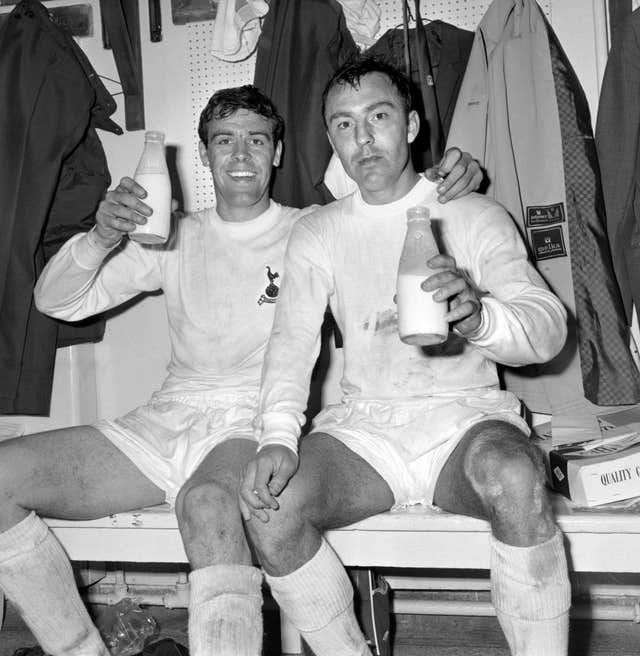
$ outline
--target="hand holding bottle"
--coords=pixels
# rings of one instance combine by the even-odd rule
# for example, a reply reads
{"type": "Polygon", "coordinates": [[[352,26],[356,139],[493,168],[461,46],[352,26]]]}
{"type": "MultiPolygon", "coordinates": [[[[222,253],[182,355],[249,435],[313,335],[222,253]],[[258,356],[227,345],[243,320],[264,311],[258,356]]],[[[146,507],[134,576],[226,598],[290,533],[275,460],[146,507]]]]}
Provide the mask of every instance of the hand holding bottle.
{"type": "Polygon", "coordinates": [[[438,254],[438,247],[431,228],[429,209],[423,205],[407,209],[407,230],[398,265],[397,287],[398,329],[400,339],[405,343],[416,346],[428,346],[445,342],[448,336],[449,327],[446,317],[448,309],[447,303],[436,299],[433,292],[429,293],[420,288],[430,272],[426,263],[438,254]]]}
{"type": "Polygon", "coordinates": [[[152,214],[151,208],[143,202],[147,194],[145,189],[129,177],[123,177],[116,188],[107,192],[104,200],[100,203],[96,215],[96,225],[94,231],[95,240],[104,248],[110,248],[118,244],[124,235],[133,232],[138,225],[144,225],[147,221],[147,217],[152,214]]]}
{"type": "Polygon", "coordinates": [[[171,186],[169,173],[165,155],[165,134],[160,131],[146,131],[144,147],[134,175],[134,180],[146,190],[145,202],[153,211],[145,223],[136,225],[135,229],[130,233],[130,238],[143,244],[160,244],[167,241],[171,225],[171,186]]]}
{"type": "Polygon", "coordinates": [[[453,257],[444,254],[439,254],[429,259],[426,264],[436,272],[421,283],[421,287],[426,292],[434,292],[434,300],[442,302],[448,301],[449,309],[445,317],[446,321],[454,326],[458,332],[464,336],[470,335],[480,327],[482,306],[474,286],[469,282],[464,273],[457,269],[456,263],[453,257]]]}

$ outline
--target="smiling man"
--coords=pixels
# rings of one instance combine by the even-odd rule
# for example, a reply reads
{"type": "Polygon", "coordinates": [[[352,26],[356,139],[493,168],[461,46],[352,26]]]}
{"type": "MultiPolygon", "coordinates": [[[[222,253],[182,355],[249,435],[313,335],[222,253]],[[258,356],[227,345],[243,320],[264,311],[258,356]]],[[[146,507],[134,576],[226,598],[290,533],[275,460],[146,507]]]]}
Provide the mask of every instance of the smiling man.
{"type": "Polygon", "coordinates": [[[260,654],[262,641],[261,574],[253,565],[237,507],[236,492],[240,468],[255,451],[252,423],[255,413],[264,350],[271,329],[285,247],[292,226],[305,211],[281,206],[268,197],[272,168],[280,162],[284,124],[273,104],[252,86],[217,91],[202,112],[198,128],[201,162],[211,171],[217,206],[179,218],[170,242],[163,247],[148,248],[124,237],[151,212],[144,202],[145,190],[125,177],[98,207],[95,228],[68,241],[43,272],[34,295],[40,311],[67,320],[75,320],[112,308],[145,291],[164,290],[172,349],[167,378],[148,403],[114,420],[25,437],[0,445],[0,494],[5,501],[0,508],[0,588],[32,618],[31,628],[46,652],[53,655],[106,656],[107,652],[82,608],[72,577],[55,574],[68,568],[66,556],[35,514],[83,519],[166,502],[174,504],[190,566],[189,652],[195,656],[260,654]],[[21,542],[14,547],[19,557],[7,562],[4,548],[18,536],[21,542]],[[51,620],[52,609],[61,609],[58,623],[51,620]],[[69,608],[60,603],[67,598],[75,600],[69,608]],[[227,616],[230,620],[222,627],[218,618],[227,616]]]}
{"type": "MultiPolygon", "coordinates": [[[[16,605],[45,651],[53,656],[107,656],[107,651],[80,600],[69,563],[61,547],[37,515],[85,519],[166,502],[173,503],[192,570],[190,577],[189,640],[191,656],[259,656],[262,647],[261,572],[253,566],[237,503],[237,487],[241,469],[254,454],[256,445],[252,423],[256,412],[261,369],[278,296],[286,244],[293,225],[307,211],[284,207],[269,198],[271,169],[279,164],[282,148],[283,123],[272,102],[251,85],[216,91],[201,114],[198,131],[201,160],[211,171],[217,206],[180,218],[167,246],[149,248],[124,238],[151,213],[144,203],[145,190],[127,177],[99,205],[94,229],[69,240],[49,263],[38,282],[34,297],[40,310],[61,319],[76,320],[116,306],[144,291],[164,290],[172,349],[166,381],[146,404],[114,420],[23,437],[0,443],[0,587],[16,605]]],[[[446,188],[479,184],[480,172],[477,163],[456,151],[442,165],[446,188]]]]}
{"type": "Polygon", "coordinates": [[[371,654],[354,617],[350,580],[323,536],[325,530],[347,525],[394,507],[422,503],[491,521],[492,600],[514,656],[565,656],[570,594],[562,537],[551,512],[540,454],[528,439],[529,428],[521,417],[519,400],[500,388],[495,362],[515,366],[549,360],[560,350],[566,337],[566,312],[527,260],[527,252],[508,213],[500,205],[475,193],[439,206],[436,184],[415,172],[408,150],[420,127],[407,80],[398,71],[375,59],[363,59],[340,68],[325,89],[323,112],[329,138],[346,171],[359,187],[355,193],[301,218],[293,228],[285,260],[285,272],[274,327],[265,358],[260,399],[260,445],[256,458],[248,465],[241,491],[242,511],[275,598],[317,656],[362,656],[371,654]],[[408,209],[423,204],[438,221],[443,251],[427,263],[440,272],[426,278],[421,288],[449,304],[450,333],[445,344],[429,348],[405,344],[398,337],[394,297],[408,209]],[[328,302],[344,338],[343,401],[324,409],[314,420],[313,431],[298,443],[310,376],[318,350],[321,322],[328,302]]]}

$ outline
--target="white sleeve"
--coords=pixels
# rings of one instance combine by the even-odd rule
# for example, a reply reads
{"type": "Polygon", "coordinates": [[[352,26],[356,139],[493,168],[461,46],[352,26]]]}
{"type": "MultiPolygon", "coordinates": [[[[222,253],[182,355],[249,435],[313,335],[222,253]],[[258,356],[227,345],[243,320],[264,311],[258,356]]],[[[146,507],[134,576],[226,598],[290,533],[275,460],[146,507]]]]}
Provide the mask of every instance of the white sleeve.
{"type": "Polygon", "coordinates": [[[267,349],[263,367],[258,424],[260,447],[275,444],[286,446],[296,452],[308,398],[311,374],[320,349],[320,333],[325,311],[332,288],[332,277],[327,267],[330,260],[319,237],[301,221],[293,228],[285,258],[283,279],[277,304],[273,328],[267,349]]]}
{"type": "Polygon", "coordinates": [[[36,307],[43,313],[53,317],[69,321],[76,321],[117,306],[141,292],[155,290],[161,287],[161,272],[157,253],[128,240],[113,249],[102,248],[91,236],[91,232],[76,235],[69,239],[46,265],[35,286],[34,295],[36,307]]]}
{"type": "Polygon", "coordinates": [[[467,336],[468,341],[489,359],[505,365],[516,366],[546,362],[559,353],[565,342],[567,334],[567,313],[562,303],[548,288],[544,281],[528,260],[525,247],[512,219],[501,206],[494,206],[481,213],[469,235],[468,250],[471,255],[471,277],[484,294],[481,298],[482,308],[482,323],[473,335],[467,336]]]}

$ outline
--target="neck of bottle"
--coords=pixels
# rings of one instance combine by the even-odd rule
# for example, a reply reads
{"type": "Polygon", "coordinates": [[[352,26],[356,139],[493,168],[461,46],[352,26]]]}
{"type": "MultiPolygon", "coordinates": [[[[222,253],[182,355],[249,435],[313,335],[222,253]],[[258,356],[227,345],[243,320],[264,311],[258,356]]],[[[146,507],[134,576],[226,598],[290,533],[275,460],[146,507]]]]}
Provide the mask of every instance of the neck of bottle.
{"type": "Polygon", "coordinates": [[[157,141],[146,141],[137,169],[135,174],[146,173],[165,173],[167,169],[164,150],[164,144],[157,141]]]}

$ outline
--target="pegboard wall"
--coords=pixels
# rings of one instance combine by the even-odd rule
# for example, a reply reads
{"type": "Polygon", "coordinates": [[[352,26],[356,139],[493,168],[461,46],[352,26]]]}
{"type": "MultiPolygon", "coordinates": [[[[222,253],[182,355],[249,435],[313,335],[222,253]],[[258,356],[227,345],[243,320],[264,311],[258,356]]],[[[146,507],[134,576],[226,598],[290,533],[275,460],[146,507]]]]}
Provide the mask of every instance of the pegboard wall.
{"type": "MultiPolygon", "coordinates": [[[[192,23],[188,25],[189,33],[188,37],[192,118],[193,130],[192,155],[193,205],[189,210],[198,210],[214,205],[215,199],[210,174],[201,163],[198,150],[197,127],[201,111],[210,97],[217,89],[252,83],[255,65],[255,54],[243,62],[228,63],[215,58],[211,53],[213,21],[200,23],[192,23]]],[[[421,5],[421,12],[423,19],[440,19],[464,29],[474,30],[490,4],[492,0],[422,0],[421,5]]],[[[376,0],[381,12],[379,36],[402,23],[402,3],[398,0],[376,0]]],[[[550,0],[538,0],[541,9],[550,18],[550,0]]]]}

